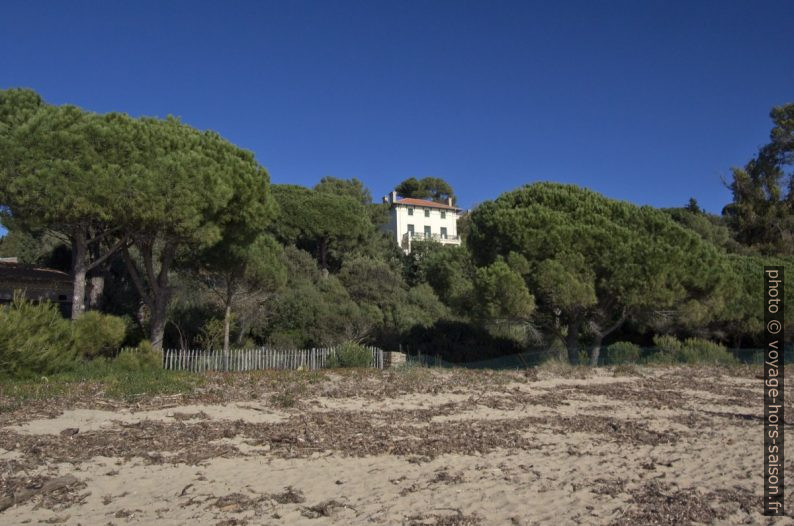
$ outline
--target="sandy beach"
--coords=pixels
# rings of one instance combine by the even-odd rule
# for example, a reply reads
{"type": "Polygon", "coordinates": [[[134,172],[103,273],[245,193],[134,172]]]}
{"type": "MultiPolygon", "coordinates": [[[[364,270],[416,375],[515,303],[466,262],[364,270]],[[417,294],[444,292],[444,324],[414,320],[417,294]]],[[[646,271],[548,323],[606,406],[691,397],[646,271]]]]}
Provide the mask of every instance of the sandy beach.
{"type": "MultiPolygon", "coordinates": [[[[296,372],[214,375],[194,393],[121,402],[91,391],[59,400],[37,400],[7,409],[0,416],[0,524],[306,524],[472,525],[593,524],[768,524],[761,514],[762,430],[761,382],[752,368],[617,368],[496,372],[410,368],[400,371],[296,372]]],[[[794,524],[790,516],[772,523],[794,524]]]]}

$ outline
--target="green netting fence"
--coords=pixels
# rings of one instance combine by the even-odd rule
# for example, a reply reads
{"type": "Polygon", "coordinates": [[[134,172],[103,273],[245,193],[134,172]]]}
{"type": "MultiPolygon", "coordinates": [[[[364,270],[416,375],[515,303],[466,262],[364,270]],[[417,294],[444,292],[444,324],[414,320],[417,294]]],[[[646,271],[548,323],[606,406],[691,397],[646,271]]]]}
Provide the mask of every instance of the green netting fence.
{"type": "MultiPolygon", "coordinates": [[[[452,368],[459,367],[473,369],[489,369],[500,370],[523,369],[539,365],[545,361],[557,357],[564,359],[567,355],[564,351],[544,349],[534,349],[522,353],[475,361],[461,362],[454,362],[442,359],[440,355],[429,353],[408,354],[407,359],[409,363],[432,367],[452,368]]],[[[739,362],[746,364],[763,364],[764,349],[727,349],[739,362]]],[[[643,364],[652,362],[654,355],[662,351],[654,347],[643,347],[640,352],[640,358],[632,363],[643,364]]],[[[784,363],[791,363],[794,358],[794,347],[788,347],[784,353],[784,363]]],[[[603,348],[599,360],[599,365],[609,365],[608,349],[603,348]]]]}

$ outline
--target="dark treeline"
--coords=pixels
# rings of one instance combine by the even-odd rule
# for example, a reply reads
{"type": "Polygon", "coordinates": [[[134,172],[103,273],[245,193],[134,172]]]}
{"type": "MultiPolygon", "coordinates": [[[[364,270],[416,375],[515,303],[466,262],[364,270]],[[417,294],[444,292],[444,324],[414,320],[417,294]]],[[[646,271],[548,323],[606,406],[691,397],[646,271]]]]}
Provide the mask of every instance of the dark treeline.
{"type": "MultiPolygon", "coordinates": [[[[63,269],[74,275],[73,319],[80,319],[88,309],[125,319],[127,346],[149,339],[154,347],[221,348],[268,344],[281,347],[314,347],[353,341],[438,354],[451,361],[475,360],[537,348],[557,348],[575,364],[584,354],[595,364],[603,347],[619,340],[649,345],[656,334],[709,339],[733,347],[760,346],[763,326],[762,266],[789,263],[794,253],[794,202],[790,169],[794,161],[794,104],[773,109],[770,141],[728,182],[734,198],[719,216],[702,211],[694,199],[679,209],[657,209],[609,199],[585,188],[551,183],[532,183],[479,206],[461,219],[462,247],[419,241],[408,256],[381,229],[388,221],[388,205],[373,203],[370,191],[357,179],[322,178],[313,188],[273,184],[251,153],[236,147],[213,132],[200,132],[174,119],[132,118],[124,114],[96,114],[71,106],[52,106],[30,90],[0,91],[0,204],[7,233],[0,243],[0,255],[18,257],[21,262],[63,269]]],[[[455,198],[452,186],[439,178],[407,179],[396,186],[399,195],[444,201],[455,198]]]]}

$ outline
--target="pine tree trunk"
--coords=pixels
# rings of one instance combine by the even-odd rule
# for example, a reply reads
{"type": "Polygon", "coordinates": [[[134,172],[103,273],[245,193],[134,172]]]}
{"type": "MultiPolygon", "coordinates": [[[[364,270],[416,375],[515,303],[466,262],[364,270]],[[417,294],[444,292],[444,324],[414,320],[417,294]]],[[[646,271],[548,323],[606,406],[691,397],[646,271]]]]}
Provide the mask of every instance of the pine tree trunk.
{"type": "Polygon", "coordinates": [[[566,337],[566,345],[568,352],[569,361],[571,365],[578,365],[579,361],[579,344],[578,340],[580,325],[580,320],[576,320],[569,323],[567,336],[566,337]]]}
{"type": "Polygon", "coordinates": [[[78,318],[84,313],[85,309],[86,273],[86,256],[87,256],[85,236],[80,232],[72,236],[72,266],[73,288],[71,319],[74,320],[78,318]]]}
{"type": "Polygon", "coordinates": [[[599,335],[594,341],[590,351],[590,365],[595,368],[598,364],[601,349],[602,345],[603,337],[599,335]]]}
{"type": "Polygon", "coordinates": [[[95,310],[99,308],[103,293],[104,290],[105,278],[104,274],[92,276],[88,281],[88,305],[89,309],[95,310]]]}
{"type": "Polygon", "coordinates": [[[230,332],[231,307],[228,303],[225,308],[224,323],[224,333],[223,348],[223,352],[225,356],[229,354],[230,332]]]}
{"type": "Polygon", "coordinates": [[[157,295],[154,299],[154,308],[151,313],[150,328],[150,337],[152,345],[155,350],[162,350],[164,337],[165,326],[167,322],[167,316],[166,312],[168,301],[164,293],[157,295]]]}

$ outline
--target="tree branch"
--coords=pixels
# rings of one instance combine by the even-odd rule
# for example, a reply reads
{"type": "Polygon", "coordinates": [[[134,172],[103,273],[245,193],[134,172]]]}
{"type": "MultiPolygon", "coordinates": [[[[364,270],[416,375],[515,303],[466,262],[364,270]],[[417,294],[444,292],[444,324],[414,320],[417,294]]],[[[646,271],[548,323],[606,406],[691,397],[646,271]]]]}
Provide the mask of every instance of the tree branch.
{"type": "Polygon", "coordinates": [[[124,246],[128,244],[128,240],[125,236],[117,241],[112,247],[108,249],[105,254],[96,259],[90,264],[87,266],[87,270],[92,270],[100,265],[124,246]]]}
{"type": "Polygon", "coordinates": [[[622,308],[621,315],[617,321],[610,327],[603,331],[599,332],[599,336],[602,340],[604,338],[612,332],[616,330],[624,323],[627,318],[627,308],[622,308]]]}
{"type": "Polygon", "coordinates": [[[134,285],[143,301],[150,309],[154,309],[154,303],[150,295],[146,293],[140,274],[135,263],[129,253],[128,246],[124,245],[121,250],[126,265],[134,285]]]}

